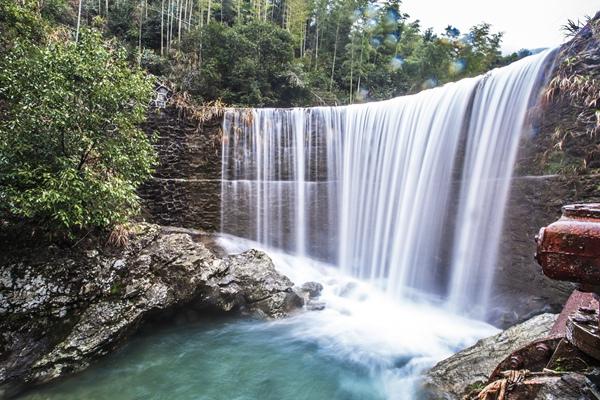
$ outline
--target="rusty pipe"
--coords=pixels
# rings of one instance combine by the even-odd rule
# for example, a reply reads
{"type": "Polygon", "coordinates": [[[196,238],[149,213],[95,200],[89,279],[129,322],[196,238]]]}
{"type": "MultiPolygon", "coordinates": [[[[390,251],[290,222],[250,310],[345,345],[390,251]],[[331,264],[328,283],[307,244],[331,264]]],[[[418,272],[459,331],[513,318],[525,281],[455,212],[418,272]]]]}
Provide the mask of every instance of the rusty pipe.
{"type": "Polygon", "coordinates": [[[595,291],[600,284],[600,204],[576,204],[564,206],[562,210],[562,217],[557,221],[541,229],[536,237],[537,249],[535,256],[536,261],[541,265],[544,274],[552,279],[579,283],[589,291],[595,291]]]}

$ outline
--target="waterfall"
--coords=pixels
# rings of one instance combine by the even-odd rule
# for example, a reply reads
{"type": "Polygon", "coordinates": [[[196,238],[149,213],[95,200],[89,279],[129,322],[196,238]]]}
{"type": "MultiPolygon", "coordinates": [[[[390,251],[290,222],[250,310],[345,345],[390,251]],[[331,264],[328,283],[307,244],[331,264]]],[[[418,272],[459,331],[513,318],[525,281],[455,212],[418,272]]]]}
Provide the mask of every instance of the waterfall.
{"type": "Polygon", "coordinates": [[[226,112],[223,125],[222,170],[222,231],[251,239],[300,256],[325,260],[352,275],[372,282],[396,298],[427,295],[445,302],[455,311],[481,314],[490,294],[512,171],[530,103],[537,98],[540,78],[552,52],[545,51],[479,77],[466,79],[422,92],[385,101],[339,107],[280,109],[231,109],[226,112]]]}

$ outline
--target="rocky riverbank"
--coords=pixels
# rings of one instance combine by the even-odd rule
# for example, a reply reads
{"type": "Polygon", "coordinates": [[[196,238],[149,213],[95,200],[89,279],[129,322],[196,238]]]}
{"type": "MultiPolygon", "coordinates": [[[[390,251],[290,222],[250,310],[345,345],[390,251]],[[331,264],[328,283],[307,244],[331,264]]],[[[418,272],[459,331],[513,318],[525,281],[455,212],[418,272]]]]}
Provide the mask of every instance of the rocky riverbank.
{"type": "Polygon", "coordinates": [[[524,369],[505,372],[505,379],[490,379],[498,364],[515,352],[532,342],[549,336],[558,316],[554,314],[541,314],[493,336],[479,340],[476,344],[440,362],[427,372],[423,380],[423,398],[434,400],[490,400],[494,399],[507,400],[572,400],[597,399],[597,390],[595,385],[598,380],[599,372],[596,367],[589,366],[583,370],[575,372],[564,369],[544,370],[540,372],[529,371],[524,369]],[[506,391],[504,395],[499,394],[502,383],[506,391]]]}
{"type": "Polygon", "coordinates": [[[136,226],[125,247],[118,249],[108,246],[77,246],[73,248],[43,247],[24,255],[3,256],[0,263],[0,398],[10,396],[23,386],[44,383],[85,369],[96,359],[116,349],[147,320],[171,317],[184,307],[186,314],[219,313],[233,312],[263,318],[279,318],[287,316],[303,305],[302,293],[294,291],[292,282],[275,270],[272,262],[266,254],[253,250],[238,255],[219,257],[189,232],[143,224],[136,226]]]}
{"type": "Polygon", "coordinates": [[[472,346],[440,362],[427,373],[424,382],[424,387],[431,399],[437,399],[454,400],[461,399],[472,389],[476,387],[483,388],[496,365],[512,352],[532,341],[548,334],[555,321],[557,316],[553,314],[542,314],[520,324],[514,326],[496,335],[482,339],[472,346]]]}

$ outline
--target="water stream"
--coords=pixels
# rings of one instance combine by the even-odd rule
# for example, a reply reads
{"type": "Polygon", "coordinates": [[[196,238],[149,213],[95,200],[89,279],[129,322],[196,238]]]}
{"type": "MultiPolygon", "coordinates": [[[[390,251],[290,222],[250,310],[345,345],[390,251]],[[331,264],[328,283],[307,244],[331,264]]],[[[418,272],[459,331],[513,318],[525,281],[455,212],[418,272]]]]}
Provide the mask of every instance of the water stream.
{"type": "Polygon", "coordinates": [[[303,312],[286,320],[266,322],[234,319],[203,319],[198,322],[148,329],[141,335],[132,339],[125,348],[94,365],[83,373],[24,395],[21,400],[71,400],[82,399],[105,400],[145,399],[212,400],[350,400],[419,399],[419,374],[434,363],[471,344],[479,338],[495,333],[496,329],[484,323],[465,319],[424,303],[392,301],[378,289],[365,282],[346,276],[335,267],[321,262],[290,255],[256,243],[225,235],[218,242],[232,254],[252,248],[259,248],[268,252],[279,270],[297,282],[316,280],[324,284],[322,299],[328,307],[320,312],[303,312]]]}
{"type": "Polygon", "coordinates": [[[339,107],[233,110],[226,112],[224,124],[222,206],[222,230],[298,255],[325,260],[350,275],[380,286],[391,298],[404,299],[423,294],[441,299],[452,310],[483,319],[492,284],[505,207],[518,145],[526,126],[526,113],[531,102],[537,99],[545,67],[551,58],[552,51],[545,51],[479,77],[466,79],[437,88],[385,101],[339,107]]]}

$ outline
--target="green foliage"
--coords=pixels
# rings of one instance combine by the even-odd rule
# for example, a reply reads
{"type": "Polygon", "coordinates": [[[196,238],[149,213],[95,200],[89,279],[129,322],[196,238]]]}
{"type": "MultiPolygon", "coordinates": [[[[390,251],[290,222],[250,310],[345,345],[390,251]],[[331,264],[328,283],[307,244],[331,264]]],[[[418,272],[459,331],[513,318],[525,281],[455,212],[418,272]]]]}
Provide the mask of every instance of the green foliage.
{"type": "Polygon", "coordinates": [[[119,38],[125,42],[132,53],[129,59],[136,60],[150,71],[171,80],[179,89],[187,91],[201,102],[220,99],[228,104],[244,106],[286,106],[347,103],[383,99],[410,93],[465,77],[477,75],[525,56],[524,51],[503,58],[500,53],[502,34],[494,32],[489,24],[478,24],[464,34],[450,24],[441,35],[422,27],[402,12],[400,0],[231,0],[226,2],[211,0],[111,0],[107,2],[89,2],[84,5],[84,19],[90,23],[97,15],[107,21],[104,30],[106,36],[119,38]]]}
{"type": "Polygon", "coordinates": [[[235,25],[230,27],[219,23],[212,23],[200,29],[190,32],[183,41],[182,49],[187,56],[187,65],[182,63],[181,71],[175,71],[177,81],[181,83],[181,88],[187,91],[201,101],[207,101],[219,98],[228,104],[261,106],[294,105],[297,98],[303,95],[303,90],[294,79],[292,36],[288,32],[269,23],[252,22],[245,25],[235,25]]]}
{"type": "Polygon", "coordinates": [[[31,219],[53,230],[68,230],[110,226],[125,221],[137,212],[138,206],[137,187],[148,177],[155,159],[154,150],[146,135],[137,127],[144,120],[152,89],[152,82],[141,70],[131,69],[127,63],[124,51],[103,41],[99,32],[85,29],[81,31],[79,43],[68,41],[53,41],[43,46],[24,41],[19,42],[0,59],[0,103],[4,109],[0,129],[0,217],[31,219]]]}
{"type": "Polygon", "coordinates": [[[23,41],[42,42],[45,38],[47,24],[43,18],[35,10],[35,2],[27,1],[24,6],[20,6],[13,0],[0,0],[0,53],[9,49],[17,41],[23,41]]]}
{"type": "Polygon", "coordinates": [[[71,3],[67,0],[45,0],[35,3],[41,5],[41,9],[39,11],[44,19],[54,24],[62,24],[67,25],[76,23],[76,11],[71,7],[71,3]]]}

